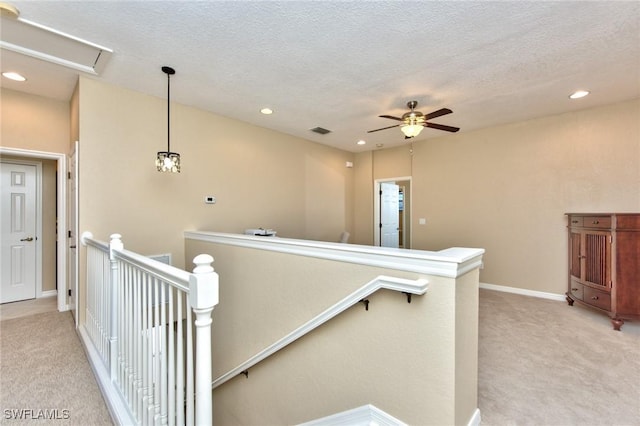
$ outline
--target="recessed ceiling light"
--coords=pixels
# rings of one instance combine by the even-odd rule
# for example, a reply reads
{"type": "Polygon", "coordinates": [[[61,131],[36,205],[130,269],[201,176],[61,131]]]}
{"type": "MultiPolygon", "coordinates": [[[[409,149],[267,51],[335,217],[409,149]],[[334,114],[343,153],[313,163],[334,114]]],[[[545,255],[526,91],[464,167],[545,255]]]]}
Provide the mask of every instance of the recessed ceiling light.
{"type": "Polygon", "coordinates": [[[569,98],[574,99],[578,99],[586,96],[591,92],[583,90],[582,90],[578,90],[570,95],[569,98]]]}
{"type": "Polygon", "coordinates": [[[26,81],[26,78],[18,73],[14,72],[3,72],[2,75],[7,78],[12,80],[22,82],[26,81]]]}
{"type": "Polygon", "coordinates": [[[365,145],[366,143],[367,142],[363,140],[359,140],[357,143],[357,145],[365,145]]]}
{"type": "Polygon", "coordinates": [[[273,113],[273,110],[269,108],[262,108],[260,111],[262,114],[269,115],[273,113]]]}

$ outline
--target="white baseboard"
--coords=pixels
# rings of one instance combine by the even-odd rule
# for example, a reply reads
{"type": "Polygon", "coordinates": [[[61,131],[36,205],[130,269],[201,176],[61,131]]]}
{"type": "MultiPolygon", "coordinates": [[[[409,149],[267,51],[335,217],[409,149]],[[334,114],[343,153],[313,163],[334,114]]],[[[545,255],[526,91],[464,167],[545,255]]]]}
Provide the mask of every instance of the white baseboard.
{"type": "Polygon", "coordinates": [[[565,294],[560,294],[544,292],[520,288],[499,285],[486,283],[480,283],[479,286],[481,289],[485,289],[504,292],[517,294],[534,297],[553,300],[558,301],[566,301],[565,294]]]}
{"type": "Polygon", "coordinates": [[[57,296],[57,290],[46,290],[48,291],[43,291],[36,297],[38,298],[42,298],[53,297],[57,296]]]}
{"type": "Polygon", "coordinates": [[[110,375],[102,361],[83,325],[77,327],[77,331],[91,367],[93,371],[109,412],[115,424],[122,425],[135,424],[135,421],[131,415],[119,392],[115,388],[111,382],[110,375]]]}
{"type": "Polygon", "coordinates": [[[479,409],[477,408],[476,408],[473,414],[468,423],[468,426],[479,426],[481,423],[481,414],[479,409]]]}

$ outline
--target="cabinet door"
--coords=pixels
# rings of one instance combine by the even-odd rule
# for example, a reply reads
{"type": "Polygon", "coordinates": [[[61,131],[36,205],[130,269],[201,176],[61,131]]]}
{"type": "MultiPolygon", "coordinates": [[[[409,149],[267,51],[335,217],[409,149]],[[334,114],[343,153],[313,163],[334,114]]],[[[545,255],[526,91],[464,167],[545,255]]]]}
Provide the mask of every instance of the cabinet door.
{"type": "Polygon", "coordinates": [[[579,280],[583,280],[582,267],[582,249],[581,251],[582,232],[573,230],[570,230],[569,235],[569,271],[572,278],[579,280]]]}
{"type": "Polygon", "coordinates": [[[584,231],[582,246],[583,252],[582,257],[584,261],[583,264],[583,281],[588,284],[601,288],[605,290],[610,290],[611,286],[611,232],[584,231]]]}

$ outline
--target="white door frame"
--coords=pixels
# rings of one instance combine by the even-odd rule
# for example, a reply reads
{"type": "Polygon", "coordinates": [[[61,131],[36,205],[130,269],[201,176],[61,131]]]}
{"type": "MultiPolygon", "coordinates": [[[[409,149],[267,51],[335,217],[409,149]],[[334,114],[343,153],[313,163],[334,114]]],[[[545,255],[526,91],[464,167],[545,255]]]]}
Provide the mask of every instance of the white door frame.
{"type": "Polygon", "coordinates": [[[69,254],[68,259],[68,272],[69,268],[73,270],[73,274],[68,274],[68,285],[73,297],[67,297],[68,308],[73,311],[76,328],[79,324],[78,313],[79,304],[78,299],[79,267],[79,258],[80,244],[78,232],[79,228],[79,205],[78,180],[79,174],[78,169],[79,141],[74,142],[71,153],[68,158],[69,162],[67,168],[69,169],[67,183],[73,184],[73,194],[67,185],[68,190],[67,195],[69,199],[66,204],[67,208],[67,218],[75,218],[74,224],[69,224],[68,235],[72,236],[67,241],[67,254],[71,249],[70,245],[75,245],[75,256],[69,254]],[[72,172],[71,169],[72,163],[74,167],[72,172]]]}
{"type": "MultiPolygon", "coordinates": [[[[412,180],[411,176],[406,176],[402,177],[396,177],[380,179],[375,179],[374,182],[374,233],[374,246],[380,246],[380,230],[379,226],[380,222],[380,197],[381,183],[389,182],[408,181],[412,184],[412,180]]],[[[411,247],[412,240],[411,236],[412,232],[412,227],[410,227],[409,235],[405,237],[408,241],[408,246],[411,247]]],[[[410,185],[409,192],[409,199],[412,200],[412,193],[413,185],[410,185]]],[[[410,201],[410,210],[414,204],[410,201]]],[[[411,210],[409,213],[409,217],[411,217],[411,210]]],[[[403,224],[406,230],[406,223],[403,224]]],[[[407,195],[405,192],[405,198],[407,195]]]]}
{"type": "Polygon", "coordinates": [[[66,196],[67,192],[66,188],[67,168],[66,154],[2,147],[0,147],[0,155],[5,155],[18,156],[33,159],[49,159],[57,161],[57,201],[58,221],[57,225],[58,233],[58,239],[56,243],[57,251],[57,305],[59,311],[65,311],[69,309],[66,296],[68,292],[67,276],[66,272],[67,264],[67,217],[66,196]]]}

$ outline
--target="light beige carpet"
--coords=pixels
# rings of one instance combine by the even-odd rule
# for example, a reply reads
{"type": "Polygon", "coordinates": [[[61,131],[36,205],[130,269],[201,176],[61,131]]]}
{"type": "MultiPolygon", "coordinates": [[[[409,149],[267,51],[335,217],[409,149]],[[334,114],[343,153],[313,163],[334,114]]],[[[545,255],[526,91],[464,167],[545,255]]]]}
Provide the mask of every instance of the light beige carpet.
{"type": "Polygon", "coordinates": [[[479,360],[479,406],[484,426],[515,425],[630,425],[640,425],[640,340],[638,322],[623,325],[621,332],[612,330],[607,316],[582,307],[570,307],[564,302],[541,299],[481,289],[480,296],[479,360]]]}
{"type": "MultiPolygon", "coordinates": [[[[624,324],[621,332],[613,331],[606,316],[580,307],[569,307],[566,303],[486,290],[480,291],[479,364],[479,405],[484,426],[524,425],[548,426],[581,425],[640,426],[640,324],[624,324]]],[[[71,314],[54,312],[0,321],[0,423],[4,424],[109,425],[111,420],[75,330],[71,314]],[[15,410],[31,410],[31,416],[45,412],[68,418],[20,422],[6,418],[15,410]]]]}
{"type": "Polygon", "coordinates": [[[111,419],[74,327],[73,319],[70,313],[51,312],[0,321],[0,423],[5,424],[103,425],[112,425],[111,419]]]}

